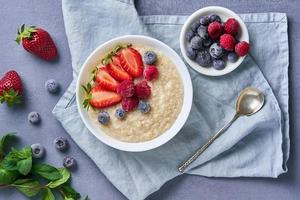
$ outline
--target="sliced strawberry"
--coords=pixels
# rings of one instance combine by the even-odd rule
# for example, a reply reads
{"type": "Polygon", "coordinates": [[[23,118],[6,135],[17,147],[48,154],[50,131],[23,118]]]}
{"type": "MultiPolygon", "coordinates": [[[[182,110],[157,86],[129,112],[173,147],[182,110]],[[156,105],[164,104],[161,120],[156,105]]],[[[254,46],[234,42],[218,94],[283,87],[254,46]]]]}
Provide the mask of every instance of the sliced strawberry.
{"type": "Polygon", "coordinates": [[[132,48],[125,48],[120,51],[120,57],[121,67],[132,76],[135,77],[139,77],[142,75],[143,71],[143,63],[142,58],[140,54],[136,49],[132,48]]]}
{"type": "Polygon", "coordinates": [[[110,62],[107,66],[108,69],[111,76],[117,80],[120,81],[128,80],[132,80],[132,77],[121,67],[121,63],[120,62],[119,57],[115,56],[112,58],[112,62],[110,62]]]}
{"type": "Polygon", "coordinates": [[[122,100],[122,97],[118,94],[114,92],[105,90],[106,89],[101,88],[101,86],[99,85],[95,85],[91,90],[91,97],[89,100],[90,105],[91,105],[95,108],[99,108],[97,109],[108,107],[114,105],[118,103],[122,100]]]}
{"type": "Polygon", "coordinates": [[[96,81],[101,87],[112,91],[116,91],[116,87],[117,88],[119,84],[109,73],[107,68],[106,67],[103,67],[99,68],[97,73],[96,76],[96,81]]]}

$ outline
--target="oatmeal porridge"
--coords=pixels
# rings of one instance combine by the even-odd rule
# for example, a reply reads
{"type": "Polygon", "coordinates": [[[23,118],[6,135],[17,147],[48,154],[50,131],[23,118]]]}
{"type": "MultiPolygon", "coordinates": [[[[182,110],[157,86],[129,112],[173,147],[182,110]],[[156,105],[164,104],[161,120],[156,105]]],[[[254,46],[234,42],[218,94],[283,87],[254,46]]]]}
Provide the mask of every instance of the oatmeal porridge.
{"type": "MultiPolygon", "coordinates": [[[[140,107],[124,113],[127,115],[123,118],[121,120],[119,116],[116,116],[116,110],[124,106],[120,99],[117,104],[107,107],[99,109],[89,109],[88,112],[91,120],[100,127],[108,135],[123,142],[143,142],[151,140],[159,136],[169,129],[172,126],[180,112],[182,107],[184,91],[183,90],[183,83],[174,63],[157,49],[146,46],[133,45],[132,47],[142,55],[144,55],[148,52],[155,52],[155,66],[159,74],[155,80],[147,81],[148,86],[151,88],[151,94],[147,99],[147,105],[151,105],[151,109],[146,111],[147,113],[141,111],[140,107]],[[99,112],[104,112],[108,117],[103,116],[103,118],[99,119],[99,112]],[[104,121],[108,119],[110,121],[104,121]]],[[[142,75],[133,79],[134,85],[144,79],[142,75]]],[[[148,65],[144,63],[144,71],[148,65]]],[[[150,54],[149,58],[153,59],[150,54]]]]}

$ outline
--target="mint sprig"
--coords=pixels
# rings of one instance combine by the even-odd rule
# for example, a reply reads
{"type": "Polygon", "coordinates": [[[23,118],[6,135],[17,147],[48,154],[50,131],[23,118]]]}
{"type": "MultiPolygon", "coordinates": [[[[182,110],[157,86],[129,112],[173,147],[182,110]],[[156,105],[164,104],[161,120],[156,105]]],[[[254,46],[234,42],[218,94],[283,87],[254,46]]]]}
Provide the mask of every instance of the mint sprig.
{"type": "MultiPolygon", "coordinates": [[[[48,164],[35,162],[32,157],[31,147],[25,147],[19,150],[12,148],[9,153],[5,155],[4,148],[10,138],[14,137],[14,134],[10,133],[0,138],[0,155],[3,157],[0,160],[0,189],[3,188],[11,187],[15,188],[28,197],[33,197],[39,194],[41,195],[41,200],[55,200],[55,196],[54,193],[59,193],[63,200],[76,200],[80,199],[81,195],[75,189],[70,186],[71,173],[65,168],[57,168],[48,164]]],[[[88,200],[87,195],[83,200],[88,200]]]]}

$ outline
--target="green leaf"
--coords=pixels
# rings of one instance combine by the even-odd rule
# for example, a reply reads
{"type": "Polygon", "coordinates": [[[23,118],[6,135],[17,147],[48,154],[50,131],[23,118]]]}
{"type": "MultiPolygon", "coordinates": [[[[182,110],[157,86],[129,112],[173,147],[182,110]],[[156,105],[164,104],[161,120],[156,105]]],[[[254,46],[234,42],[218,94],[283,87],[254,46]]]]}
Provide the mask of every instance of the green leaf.
{"type": "Polygon", "coordinates": [[[0,184],[3,185],[9,184],[13,182],[18,178],[19,174],[17,171],[10,171],[3,169],[0,165],[0,184]]]}
{"type": "Polygon", "coordinates": [[[71,198],[76,200],[80,198],[81,195],[74,189],[70,186],[68,185],[63,185],[61,188],[62,193],[63,191],[64,197],[71,198]]]}
{"type": "Polygon", "coordinates": [[[62,176],[58,169],[52,166],[45,164],[41,163],[37,163],[33,165],[32,169],[32,173],[37,174],[48,180],[52,181],[54,180],[61,179],[62,177],[62,176]]]}
{"type": "Polygon", "coordinates": [[[84,199],[84,200],[88,200],[88,195],[86,195],[84,199]]]}
{"type": "Polygon", "coordinates": [[[55,200],[55,197],[51,190],[48,188],[47,188],[42,191],[41,200],[55,200]]]}
{"type": "Polygon", "coordinates": [[[18,170],[21,174],[26,175],[30,172],[32,165],[32,154],[31,149],[30,147],[26,147],[18,151],[14,149],[13,148],[9,154],[7,154],[7,155],[2,162],[2,167],[7,170],[11,171],[18,170]]]}
{"type": "Polygon", "coordinates": [[[16,133],[8,133],[3,136],[2,137],[0,140],[0,161],[2,160],[5,154],[4,152],[4,148],[6,144],[7,141],[12,138],[16,136],[14,134],[16,133]]]}
{"type": "Polygon", "coordinates": [[[67,182],[70,178],[70,172],[65,168],[60,168],[58,169],[60,173],[62,176],[63,177],[57,180],[53,181],[52,181],[46,185],[50,188],[55,188],[67,182]]]}
{"type": "Polygon", "coordinates": [[[40,186],[38,181],[31,179],[19,179],[12,184],[14,186],[21,192],[28,197],[32,197],[36,195],[40,190],[40,186]]]}

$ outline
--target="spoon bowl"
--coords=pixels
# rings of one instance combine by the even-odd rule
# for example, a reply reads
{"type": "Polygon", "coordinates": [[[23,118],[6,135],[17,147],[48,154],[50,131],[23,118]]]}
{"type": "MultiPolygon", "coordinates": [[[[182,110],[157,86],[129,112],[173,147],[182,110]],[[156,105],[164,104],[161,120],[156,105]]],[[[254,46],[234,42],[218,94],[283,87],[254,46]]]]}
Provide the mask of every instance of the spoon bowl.
{"type": "Polygon", "coordinates": [[[237,115],[241,116],[244,115],[249,116],[255,113],[261,109],[264,103],[264,95],[258,90],[254,88],[248,87],[241,91],[236,103],[236,109],[237,115]]]}

